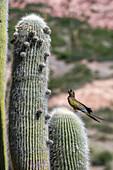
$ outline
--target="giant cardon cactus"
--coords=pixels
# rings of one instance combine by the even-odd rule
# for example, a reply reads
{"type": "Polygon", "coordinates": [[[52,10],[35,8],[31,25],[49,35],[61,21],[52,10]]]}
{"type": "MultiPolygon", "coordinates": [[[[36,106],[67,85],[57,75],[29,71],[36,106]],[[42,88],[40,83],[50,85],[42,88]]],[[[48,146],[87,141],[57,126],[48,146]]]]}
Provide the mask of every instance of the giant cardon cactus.
{"type": "Polygon", "coordinates": [[[7,48],[7,43],[8,39],[7,32],[7,28],[8,8],[8,0],[0,0],[0,169],[3,170],[7,170],[8,166],[7,155],[6,150],[7,152],[6,141],[6,123],[5,105],[5,95],[6,77],[5,72],[6,74],[6,66],[7,48]]]}
{"type": "Polygon", "coordinates": [[[80,118],[72,111],[66,107],[58,107],[51,112],[51,117],[49,121],[49,135],[50,143],[49,141],[50,153],[50,164],[51,170],[87,170],[89,169],[88,156],[88,144],[86,131],[84,127],[84,125],[80,118]]]}
{"type": "Polygon", "coordinates": [[[12,73],[12,82],[10,94],[9,115],[9,141],[11,157],[13,166],[15,170],[29,170],[27,169],[36,170],[34,169],[41,170],[46,170],[49,168],[48,161],[48,149],[46,145],[47,135],[47,128],[45,122],[45,117],[47,110],[47,102],[48,96],[50,92],[47,88],[49,69],[50,44],[50,36],[51,30],[47,26],[43,19],[41,17],[34,14],[32,14],[22,18],[18,23],[15,28],[14,38],[11,42],[14,46],[14,55],[12,73]]]}

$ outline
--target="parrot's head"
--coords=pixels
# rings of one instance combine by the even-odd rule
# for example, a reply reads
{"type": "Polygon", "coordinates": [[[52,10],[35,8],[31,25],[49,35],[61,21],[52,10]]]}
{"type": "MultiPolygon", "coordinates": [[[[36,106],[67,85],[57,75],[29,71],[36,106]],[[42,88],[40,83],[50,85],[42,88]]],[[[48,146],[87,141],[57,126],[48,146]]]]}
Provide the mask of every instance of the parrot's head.
{"type": "Polygon", "coordinates": [[[69,90],[68,91],[70,97],[75,97],[75,94],[73,90],[71,89],[69,90]]]}

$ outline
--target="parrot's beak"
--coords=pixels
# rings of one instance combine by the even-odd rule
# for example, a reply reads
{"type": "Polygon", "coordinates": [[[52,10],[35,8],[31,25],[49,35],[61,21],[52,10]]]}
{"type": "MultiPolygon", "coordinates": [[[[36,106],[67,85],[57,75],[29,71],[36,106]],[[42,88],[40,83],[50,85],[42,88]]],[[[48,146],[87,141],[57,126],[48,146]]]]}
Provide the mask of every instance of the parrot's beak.
{"type": "Polygon", "coordinates": [[[69,95],[70,94],[70,90],[68,90],[69,95]]]}
{"type": "Polygon", "coordinates": [[[69,95],[72,91],[72,89],[68,90],[68,91],[69,95]]]}

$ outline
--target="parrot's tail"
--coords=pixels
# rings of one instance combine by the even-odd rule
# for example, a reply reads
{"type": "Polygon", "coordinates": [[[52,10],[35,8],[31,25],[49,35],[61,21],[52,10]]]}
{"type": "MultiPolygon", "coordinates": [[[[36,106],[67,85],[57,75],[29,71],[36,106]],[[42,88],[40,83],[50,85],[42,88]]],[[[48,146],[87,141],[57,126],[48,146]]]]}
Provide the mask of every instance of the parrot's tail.
{"type": "Polygon", "coordinates": [[[92,114],[95,118],[99,119],[104,121],[104,119],[92,114]]]}
{"type": "Polygon", "coordinates": [[[91,113],[88,113],[88,112],[83,112],[91,118],[100,123],[100,121],[99,120],[103,120],[104,121],[105,120],[99,117],[94,115],[94,114],[91,113]],[[98,120],[98,119],[100,119],[98,120]]]}
{"type": "Polygon", "coordinates": [[[92,114],[87,112],[84,113],[87,115],[91,118],[100,123],[101,122],[97,119],[102,119],[100,118],[99,118],[92,114]]]}

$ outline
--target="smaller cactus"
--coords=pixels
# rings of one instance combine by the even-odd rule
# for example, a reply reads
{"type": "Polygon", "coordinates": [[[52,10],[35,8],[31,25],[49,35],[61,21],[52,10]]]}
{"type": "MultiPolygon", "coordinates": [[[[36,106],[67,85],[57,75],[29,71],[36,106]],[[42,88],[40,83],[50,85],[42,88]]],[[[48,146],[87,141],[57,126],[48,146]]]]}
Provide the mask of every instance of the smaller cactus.
{"type": "Polygon", "coordinates": [[[50,125],[48,126],[49,132],[49,140],[47,141],[51,141],[53,142],[48,142],[49,145],[50,143],[52,144],[48,146],[50,149],[50,164],[51,170],[57,170],[55,169],[62,170],[87,170],[89,169],[88,158],[88,144],[86,131],[84,127],[84,125],[80,118],[72,111],[66,107],[58,107],[51,112],[51,117],[48,124],[50,125]]]}

